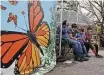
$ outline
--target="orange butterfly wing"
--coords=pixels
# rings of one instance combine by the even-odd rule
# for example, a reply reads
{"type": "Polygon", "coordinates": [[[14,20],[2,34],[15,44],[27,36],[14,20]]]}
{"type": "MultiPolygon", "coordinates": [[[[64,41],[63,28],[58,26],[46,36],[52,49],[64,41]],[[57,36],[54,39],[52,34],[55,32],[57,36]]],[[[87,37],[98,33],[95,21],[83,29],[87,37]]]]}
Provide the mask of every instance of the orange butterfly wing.
{"type": "Polygon", "coordinates": [[[18,56],[21,52],[23,48],[24,50],[24,46],[25,48],[28,40],[28,39],[26,35],[19,32],[14,32],[8,31],[10,32],[2,31],[1,32],[1,37],[0,35],[1,39],[1,44],[2,42],[1,47],[1,56],[0,54],[1,62],[1,66],[2,68],[6,68],[10,66],[17,57],[18,59],[18,56]]]}
{"type": "Polygon", "coordinates": [[[29,5],[30,9],[29,10],[29,23],[30,29],[33,33],[34,31],[37,39],[37,40],[41,47],[42,46],[46,46],[44,47],[48,46],[49,38],[50,34],[48,24],[44,22],[43,24],[42,22],[44,14],[43,16],[43,12],[42,9],[39,2],[40,1],[32,1],[34,2],[30,2],[29,5]],[[41,22],[42,24],[43,25],[39,25],[41,22]],[[37,31],[37,29],[38,29],[38,30],[37,31]]]}
{"type": "Polygon", "coordinates": [[[15,6],[18,2],[19,1],[13,0],[9,0],[9,2],[10,4],[15,6]]]}
{"type": "Polygon", "coordinates": [[[11,22],[13,19],[13,14],[11,13],[9,13],[9,16],[7,22],[11,22]]]}
{"type": "MultiPolygon", "coordinates": [[[[29,5],[29,23],[30,31],[33,32],[36,37],[36,39],[40,46],[44,46],[47,47],[48,45],[50,32],[49,34],[49,28],[46,22],[43,22],[40,26],[39,23],[40,25],[42,18],[43,20],[43,13],[40,5],[38,1],[32,1],[34,2],[30,2],[29,5]],[[43,39],[44,41],[41,40],[43,39]]],[[[40,49],[34,44],[30,41],[28,44],[27,48],[25,48],[23,52],[19,58],[18,63],[18,69],[21,75],[22,74],[29,73],[34,70],[37,66],[38,68],[40,64],[40,58],[39,51],[40,49]]]]}
{"type": "Polygon", "coordinates": [[[1,5],[0,6],[1,11],[2,10],[6,10],[6,7],[1,5]]]}
{"type": "Polygon", "coordinates": [[[41,7],[39,1],[35,1],[31,2],[31,0],[28,6],[29,6],[29,27],[31,32],[37,31],[36,30],[37,27],[43,19],[43,12],[41,7]]]}
{"type": "Polygon", "coordinates": [[[40,65],[40,58],[38,50],[39,52],[39,50],[36,45],[34,45],[30,40],[27,46],[24,50],[18,61],[18,69],[20,73],[20,74],[24,74],[32,72],[32,71],[40,65]]]}
{"type": "Polygon", "coordinates": [[[14,24],[17,25],[17,15],[13,15],[12,13],[9,13],[9,16],[7,22],[11,22],[13,19],[14,24]]]}
{"type": "Polygon", "coordinates": [[[12,6],[14,3],[14,2],[9,0],[9,2],[12,6]]]}
{"type": "Polygon", "coordinates": [[[16,26],[17,24],[17,15],[15,15],[13,16],[13,20],[15,24],[16,26]]]}
{"type": "Polygon", "coordinates": [[[50,36],[50,30],[48,24],[45,22],[43,22],[36,32],[34,34],[36,35],[37,41],[40,45],[40,46],[47,47],[49,42],[50,36]]]}

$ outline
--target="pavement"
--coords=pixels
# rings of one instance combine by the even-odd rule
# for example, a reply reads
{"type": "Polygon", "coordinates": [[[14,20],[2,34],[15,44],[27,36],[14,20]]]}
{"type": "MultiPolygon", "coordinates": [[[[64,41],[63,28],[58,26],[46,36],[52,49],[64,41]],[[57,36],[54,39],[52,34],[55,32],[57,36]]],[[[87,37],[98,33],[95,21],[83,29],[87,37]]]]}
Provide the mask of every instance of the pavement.
{"type": "MultiPolygon", "coordinates": [[[[89,61],[79,62],[75,61],[71,63],[64,63],[60,62],[62,63],[57,63],[56,67],[54,67],[56,68],[52,70],[54,71],[51,71],[45,75],[104,75],[104,57],[102,58],[96,58],[92,52],[91,50],[89,54],[91,57],[90,59],[89,57],[89,61]]],[[[104,56],[104,48],[101,49],[103,50],[99,50],[99,54],[103,56],[104,56]]]]}

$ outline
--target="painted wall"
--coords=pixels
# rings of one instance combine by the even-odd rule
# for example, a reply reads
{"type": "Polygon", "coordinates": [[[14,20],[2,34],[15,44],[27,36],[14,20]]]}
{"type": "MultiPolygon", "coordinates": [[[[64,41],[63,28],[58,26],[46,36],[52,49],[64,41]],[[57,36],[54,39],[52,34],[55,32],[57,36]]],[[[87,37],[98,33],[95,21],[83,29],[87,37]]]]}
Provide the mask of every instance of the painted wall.
{"type": "Polygon", "coordinates": [[[34,1],[1,1],[1,6],[0,4],[1,10],[0,8],[1,12],[1,74],[6,75],[13,75],[18,74],[23,75],[28,74],[42,75],[47,72],[48,72],[53,69],[56,64],[55,50],[54,29],[53,25],[51,25],[53,20],[51,20],[51,15],[50,8],[53,8],[55,4],[55,1],[36,1],[32,0],[34,1]]]}

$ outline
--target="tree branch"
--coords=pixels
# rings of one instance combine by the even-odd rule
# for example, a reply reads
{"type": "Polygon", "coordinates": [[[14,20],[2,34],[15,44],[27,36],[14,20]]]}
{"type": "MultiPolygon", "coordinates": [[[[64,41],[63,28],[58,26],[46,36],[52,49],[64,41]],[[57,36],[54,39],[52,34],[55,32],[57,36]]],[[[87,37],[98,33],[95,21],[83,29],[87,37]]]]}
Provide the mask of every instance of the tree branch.
{"type": "Polygon", "coordinates": [[[100,13],[101,11],[89,0],[88,0],[91,6],[95,7],[95,9],[97,9],[100,13]]]}
{"type": "Polygon", "coordinates": [[[93,7],[92,3],[89,1],[91,3],[89,3],[92,10],[92,13],[95,15],[99,22],[100,22],[100,20],[98,16],[93,7]]]}
{"type": "Polygon", "coordinates": [[[95,3],[98,5],[99,5],[100,8],[102,6],[96,1],[92,1],[95,3]]]}
{"type": "Polygon", "coordinates": [[[93,10],[88,9],[87,7],[81,6],[79,6],[87,10],[93,14],[94,16],[95,14],[95,16],[98,20],[100,23],[100,20],[96,13],[92,7],[91,5],[91,9],[93,10]]]}

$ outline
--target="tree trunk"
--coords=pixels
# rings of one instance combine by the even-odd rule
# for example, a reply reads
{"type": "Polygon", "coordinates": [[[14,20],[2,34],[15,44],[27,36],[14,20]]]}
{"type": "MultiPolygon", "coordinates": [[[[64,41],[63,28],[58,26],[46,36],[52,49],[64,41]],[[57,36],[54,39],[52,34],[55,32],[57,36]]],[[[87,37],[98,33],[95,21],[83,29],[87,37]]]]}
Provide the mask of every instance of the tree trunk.
{"type": "Polygon", "coordinates": [[[104,21],[104,16],[101,24],[101,36],[104,32],[104,25],[103,27],[104,21]]]}

